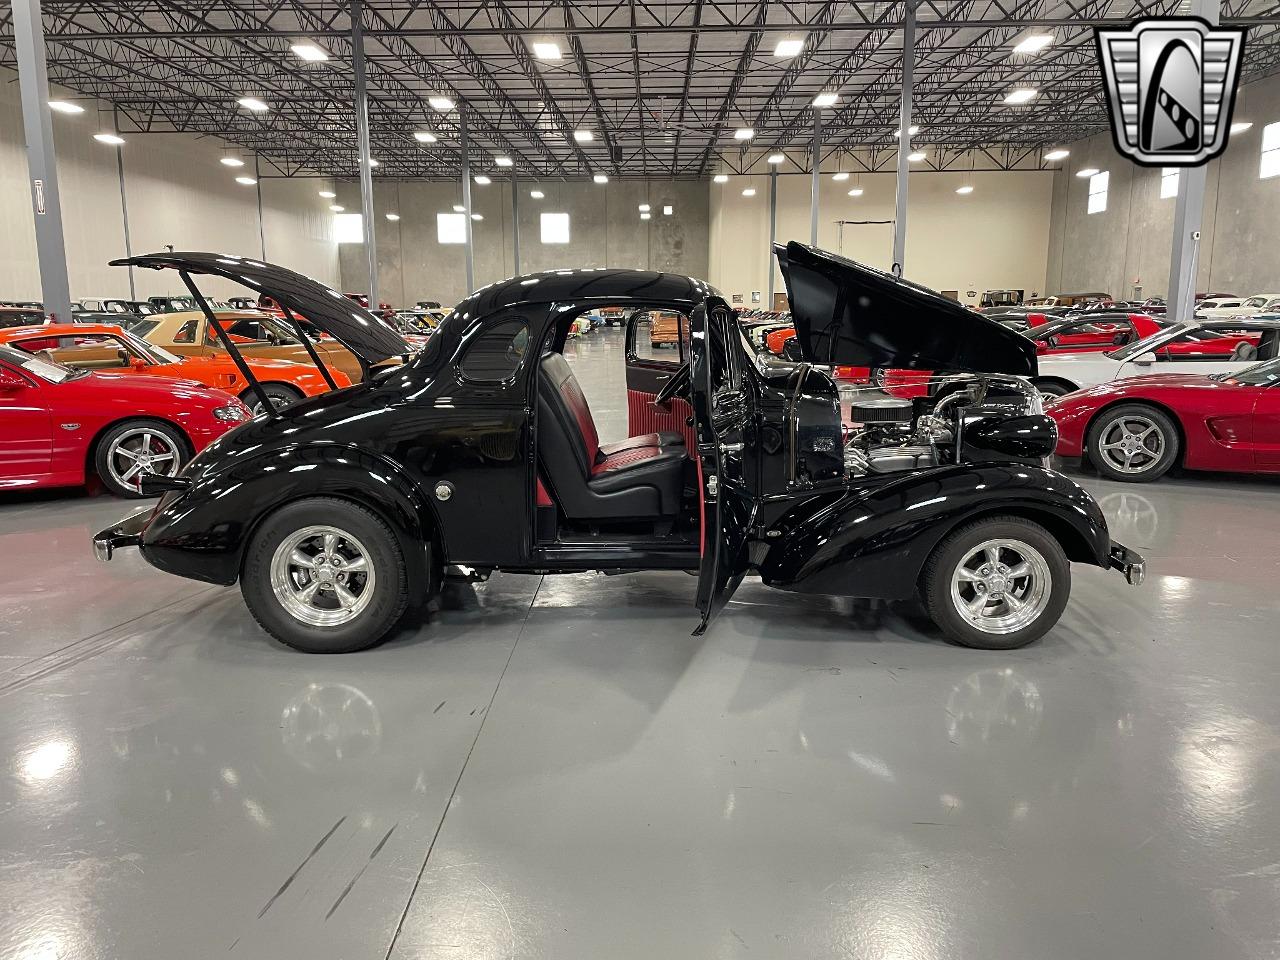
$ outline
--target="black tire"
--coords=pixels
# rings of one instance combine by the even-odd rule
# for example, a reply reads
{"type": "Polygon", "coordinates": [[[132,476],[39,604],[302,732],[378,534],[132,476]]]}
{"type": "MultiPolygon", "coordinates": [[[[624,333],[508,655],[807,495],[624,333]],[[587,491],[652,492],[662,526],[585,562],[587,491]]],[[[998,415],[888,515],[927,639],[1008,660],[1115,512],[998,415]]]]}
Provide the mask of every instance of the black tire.
{"type": "Polygon", "coordinates": [[[1177,461],[1180,449],[1180,437],[1176,424],[1165,412],[1149,404],[1129,403],[1110,408],[1097,417],[1087,430],[1086,447],[1090,460],[1101,475],[1109,479],[1127,482],[1151,482],[1164,475],[1177,461]],[[1134,455],[1127,470],[1123,462],[1131,451],[1134,455]],[[1104,449],[1105,443],[1122,443],[1120,448],[1104,449]],[[1142,423],[1142,430],[1132,429],[1142,423]]]}
{"type": "Polygon", "coordinates": [[[136,482],[144,472],[161,473],[175,477],[190,457],[191,448],[184,434],[177,428],[162,421],[140,418],[122,422],[112,427],[100,437],[94,449],[93,461],[95,470],[105,487],[115,495],[128,498],[139,498],[143,496],[136,482]],[[155,470],[142,471],[128,478],[127,456],[121,451],[134,448],[133,438],[152,436],[149,446],[157,460],[155,470]],[[172,459],[159,460],[164,455],[172,459]]]}
{"type": "MultiPolygon", "coordinates": [[[[286,645],[307,653],[347,653],[366,649],[380,643],[405,611],[409,599],[406,566],[399,542],[389,526],[368,509],[341,499],[318,497],[290,503],[269,516],[255,532],[247,548],[241,574],[241,591],[247,607],[263,629],[286,645]],[[365,588],[373,591],[365,605],[353,618],[337,625],[314,625],[288,611],[273,585],[273,560],[281,546],[310,527],[334,528],[358,542],[374,575],[372,588],[365,579],[365,588]]],[[[314,594],[325,593],[323,586],[314,594]]]]}
{"type": "Polygon", "coordinates": [[[1061,397],[1075,391],[1077,387],[1064,381],[1056,379],[1037,379],[1031,381],[1036,388],[1043,397],[1061,397]]]}
{"type": "MultiPolygon", "coordinates": [[[[922,598],[931,618],[949,639],[963,646],[993,650],[1015,649],[1034,642],[1050,630],[1059,620],[1069,598],[1071,582],[1070,564],[1058,540],[1036,522],[1013,516],[1001,516],[976,521],[962,526],[950,534],[936,547],[926,563],[921,578],[922,598]],[[1014,591],[1023,591],[1020,602],[1036,609],[1034,618],[1022,626],[1003,633],[980,628],[960,613],[952,593],[952,582],[960,566],[984,544],[993,540],[1014,542],[1037,553],[1045,569],[1026,578],[1008,580],[1014,591]],[[1032,587],[1037,581],[1044,588],[1043,603],[1032,587]]],[[[1005,548],[996,553],[1005,563],[1013,559],[1013,550],[1005,548]]],[[[971,591],[975,600],[977,585],[965,585],[960,594],[961,603],[967,598],[965,591],[971,591]]],[[[990,618],[991,628],[1002,628],[996,616],[990,618]]],[[[1008,608],[1000,601],[993,612],[1008,608]]]]}
{"type": "MultiPolygon", "coordinates": [[[[301,392],[290,386],[278,383],[268,383],[262,385],[263,389],[277,409],[282,409],[292,405],[304,397],[301,392]]],[[[256,391],[251,387],[240,394],[240,398],[250,409],[255,417],[265,412],[256,391]]]]}

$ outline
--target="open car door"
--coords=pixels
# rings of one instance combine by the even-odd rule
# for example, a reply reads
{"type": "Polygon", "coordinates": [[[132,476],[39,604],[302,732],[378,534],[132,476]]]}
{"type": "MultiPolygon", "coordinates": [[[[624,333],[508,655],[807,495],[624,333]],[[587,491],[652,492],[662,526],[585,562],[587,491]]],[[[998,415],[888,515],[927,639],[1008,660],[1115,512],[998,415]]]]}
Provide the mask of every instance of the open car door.
{"type": "Polygon", "coordinates": [[[749,568],[747,541],[756,511],[757,464],[753,449],[747,449],[755,426],[755,395],[743,368],[742,346],[733,313],[722,301],[710,299],[695,308],[691,316],[691,384],[703,502],[702,551],[697,603],[703,619],[693,635],[701,635],[733,594],[749,568]]]}

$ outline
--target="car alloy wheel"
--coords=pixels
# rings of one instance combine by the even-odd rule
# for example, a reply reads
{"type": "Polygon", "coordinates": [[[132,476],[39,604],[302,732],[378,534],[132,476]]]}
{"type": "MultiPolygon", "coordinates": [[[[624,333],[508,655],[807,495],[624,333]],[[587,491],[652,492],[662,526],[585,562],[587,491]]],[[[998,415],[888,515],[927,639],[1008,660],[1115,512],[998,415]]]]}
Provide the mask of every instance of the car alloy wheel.
{"type": "Polygon", "coordinates": [[[984,633],[998,635],[1015,633],[1033,624],[1047,610],[1052,592],[1052,576],[1048,562],[1038,550],[1023,541],[1014,539],[992,539],[979,544],[968,551],[952,572],[950,593],[953,605],[963,620],[984,633]]]}
{"type": "Polygon", "coordinates": [[[282,540],[272,555],[270,571],[272,589],[281,606],[295,619],[310,626],[331,627],[348,623],[362,614],[373,597],[376,584],[376,573],[369,550],[355,537],[341,528],[325,525],[310,525],[302,528],[282,540]]]}
{"type": "Polygon", "coordinates": [[[147,473],[170,477],[176,476],[182,465],[181,451],[177,449],[170,438],[148,426],[141,425],[120,433],[112,442],[106,453],[106,465],[112,479],[122,487],[140,490],[141,477],[147,473]]]}
{"type": "Polygon", "coordinates": [[[1097,446],[1097,454],[1116,472],[1131,475],[1140,475],[1154,469],[1163,459],[1167,444],[1163,431],[1153,419],[1143,414],[1130,413],[1117,417],[1102,428],[1097,446]]]}

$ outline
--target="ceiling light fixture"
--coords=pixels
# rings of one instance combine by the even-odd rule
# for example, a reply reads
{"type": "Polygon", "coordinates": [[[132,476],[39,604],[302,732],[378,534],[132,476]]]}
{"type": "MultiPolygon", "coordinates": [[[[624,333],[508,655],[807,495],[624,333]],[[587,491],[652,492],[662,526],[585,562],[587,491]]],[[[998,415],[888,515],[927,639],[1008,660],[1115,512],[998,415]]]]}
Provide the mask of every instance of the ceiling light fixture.
{"type": "Polygon", "coordinates": [[[470,218],[474,221],[482,221],[484,218],[482,214],[477,213],[473,213],[470,218]]]}
{"type": "Polygon", "coordinates": [[[268,104],[261,100],[253,97],[244,97],[237,101],[240,106],[253,112],[265,112],[269,110],[268,104]]]}
{"type": "Polygon", "coordinates": [[[562,55],[559,45],[553,42],[533,42],[532,47],[535,57],[540,60],[547,61],[558,61],[562,59],[562,55]]]}
{"type": "Polygon", "coordinates": [[[495,164],[499,167],[508,168],[513,166],[513,161],[510,157],[504,156],[496,156],[494,159],[495,164]]]}
{"type": "Polygon", "coordinates": [[[846,180],[850,177],[848,172],[841,171],[833,174],[832,178],[834,181],[841,182],[846,180]]]}
{"type": "Polygon", "coordinates": [[[727,174],[718,174],[713,177],[713,182],[721,184],[728,182],[729,178],[727,174]]]}
{"type": "Polygon", "coordinates": [[[970,194],[974,191],[974,187],[970,185],[964,185],[957,188],[955,192],[960,195],[966,195],[970,194]]]}
{"type": "Polygon", "coordinates": [[[838,94],[831,92],[824,92],[817,95],[812,102],[812,107],[821,108],[831,106],[835,104],[838,99],[838,94]]]}
{"type": "Polygon", "coordinates": [[[481,174],[474,177],[474,182],[478,185],[488,185],[491,183],[491,179],[485,175],[481,174]]]}
{"type": "Polygon", "coordinates": [[[52,110],[66,114],[79,114],[84,113],[84,108],[78,104],[72,102],[60,100],[49,100],[48,105],[52,110]]]}
{"type": "Polygon", "coordinates": [[[1023,39],[1012,48],[1012,52],[1016,54],[1035,54],[1050,46],[1054,40],[1054,36],[1050,34],[1032,34],[1023,39]]]}
{"type": "Polygon", "coordinates": [[[239,176],[235,178],[236,183],[247,186],[254,185],[258,182],[255,178],[247,176],[239,176]]]}
{"type": "Polygon", "coordinates": [[[848,191],[847,195],[851,197],[858,197],[862,196],[864,192],[862,188],[858,187],[854,187],[848,191]]]}
{"type": "Polygon", "coordinates": [[[332,191],[326,190],[322,190],[317,193],[321,198],[332,199],[336,197],[336,194],[332,191]]]}
{"type": "Polygon", "coordinates": [[[244,161],[236,157],[230,156],[224,156],[220,159],[220,163],[229,167],[239,168],[244,166],[244,161]]]}
{"type": "Polygon", "coordinates": [[[329,208],[332,212],[339,213],[344,212],[345,208],[341,205],[333,204],[329,208]]]}
{"type": "Polygon", "coordinates": [[[646,212],[650,212],[651,208],[650,204],[644,203],[638,206],[639,211],[643,213],[646,212]]]}
{"type": "Polygon", "coordinates": [[[453,100],[447,97],[440,95],[435,95],[428,98],[429,105],[434,109],[440,112],[447,112],[454,109],[455,104],[453,100]]]}
{"type": "Polygon", "coordinates": [[[790,58],[800,54],[804,46],[804,39],[799,39],[790,38],[781,40],[777,43],[774,52],[774,56],[778,58],[790,58]]]}
{"type": "Polygon", "coordinates": [[[598,173],[593,176],[593,182],[597,184],[606,184],[608,181],[608,176],[602,173],[598,173]]]}
{"type": "MultiPolygon", "coordinates": [[[[911,125],[907,127],[909,137],[913,137],[919,133],[920,127],[917,125],[911,125]]],[[[898,128],[894,134],[895,138],[901,138],[901,128],[898,128]]]]}
{"type": "Polygon", "coordinates": [[[1019,88],[1009,91],[1005,96],[1003,102],[1012,105],[1020,105],[1028,103],[1037,96],[1038,92],[1037,88],[1019,88]]]}
{"type": "Polygon", "coordinates": [[[126,141],[121,137],[112,133],[98,133],[92,137],[97,141],[105,144],[114,145],[123,145],[126,141]]]}
{"type": "Polygon", "coordinates": [[[452,208],[454,212],[459,213],[465,213],[465,206],[459,204],[455,204],[452,208]]]}
{"type": "Polygon", "coordinates": [[[673,205],[663,205],[663,216],[669,216],[673,215],[674,210],[673,205]]]}
{"type": "Polygon", "coordinates": [[[388,213],[385,215],[387,220],[392,222],[400,220],[400,216],[395,213],[388,213]]]}
{"type": "Polygon", "coordinates": [[[423,130],[418,130],[413,133],[414,138],[418,143],[428,144],[437,142],[438,138],[434,133],[423,130]]]}
{"type": "Polygon", "coordinates": [[[291,45],[291,51],[300,58],[305,61],[312,62],[320,62],[329,60],[328,54],[316,44],[311,42],[302,42],[291,45]]]}
{"type": "Polygon", "coordinates": [[[380,166],[380,162],[375,158],[370,158],[368,162],[370,167],[373,168],[380,166]]]}
{"type": "Polygon", "coordinates": [[[583,129],[573,131],[573,136],[576,142],[581,143],[586,143],[594,141],[594,135],[592,131],[583,129]]]}
{"type": "Polygon", "coordinates": [[[910,162],[918,162],[924,160],[927,155],[924,151],[916,151],[909,154],[907,158],[910,162]]]}
{"type": "Polygon", "coordinates": [[[754,135],[754,130],[751,128],[737,128],[734,133],[734,139],[736,140],[743,141],[751,139],[754,135]]]}
{"type": "Polygon", "coordinates": [[[1231,134],[1239,133],[1249,129],[1253,126],[1253,123],[1248,121],[1241,121],[1232,123],[1229,129],[1231,134]]]}
{"type": "Polygon", "coordinates": [[[785,155],[781,153],[775,153],[769,155],[767,158],[767,163],[773,165],[778,165],[783,163],[786,159],[785,155]]]}
{"type": "Polygon", "coordinates": [[[1100,172],[1097,168],[1088,167],[1080,170],[1076,173],[1077,177],[1085,178],[1093,176],[1100,172]]]}
{"type": "Polygon", "coordinates": [[[545,195],[542,190],[530,190],[530,197],[533,199],[544,199],[545,195]]]}
{"type": "Polygon", "coordinates": [[[640,220],[650,220],[652,215],[648,212],[640,212],[640,220]]]}
{"type": "Polygon", "coordinates": [[[749,187],[742,190],[742,196],[747,197],[753,197],[757,194],[755,188],[749,187]]]}
{"type": "Polygon", "coordinates": [[[1044,160],[1052,162],[1064,159],[1070,155],[1070,151],[1066,149],[1054,149],[1044,155],[1044,160]]]}

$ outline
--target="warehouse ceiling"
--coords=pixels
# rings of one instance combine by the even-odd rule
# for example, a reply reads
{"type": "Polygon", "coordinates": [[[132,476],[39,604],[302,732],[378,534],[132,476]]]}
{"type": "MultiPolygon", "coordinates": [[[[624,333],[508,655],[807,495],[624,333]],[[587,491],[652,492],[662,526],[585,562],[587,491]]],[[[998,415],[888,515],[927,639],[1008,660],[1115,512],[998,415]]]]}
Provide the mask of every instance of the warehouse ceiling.
{"type": "MultiPolygon", "coordinates": [[[[510,1],[369,0],[363,11],[375,174],[380,177],[453,178],[459,171],[461,120],[466,117],[475,171],[503,175],[493,157],[509,157],[522,177],[704,177],[723,170],[757,169],[770,149],[791,148],[800,163],[812,135],[815,95],[835,91],[838,101],[823,111],[823,155],[878,168],[893,156],[902,72],[903,2],[724,3],[707,0],[520,3],[510,1]],[[798,56],[774,55],[781,40],[803,40],[798,56]],[[555,44],[560,59],[538,58],[533,43],[555,44]],[[439,111],[427,98],[447,97],[460,109],[439,111]],[[739,127],[755,130],[752,140],[735,140],[739,127]],[[420,143],[414,132],[433,134],[437,142],[420,143]]],[[[313,0],[44,0],[50,82],[115,106],[103,119],[124,134],[177,131],[212,135],[284,173],[353,176],[357,171],[350,4],[313,0]],[[326,59],[306,61],[291,48],[308,42],[326,59]],[[237,101],[257,97],[269,109],[254,113],[237,101]]],[[[956,0],[919,4],[914,122],[921,128],[914,143],[933,147],[932,165],[979,153],[985,166],[1039,165],[1044,146],[1101,132],[1108,125],[1097,70],[1092,27],[1187,10],[1186,2],[956,0]],[[1012,47],[1033,34],[1053,38],[1039,54],[1016,53],[1012,47]],[[1002,101],[1011,88],[1035,88],[1031,103],[1014,107],[1002,101]]],[[[1263,0],[1229,0],[1222,5],[1222,23],[1250,27],[1242,76],[1254,79],[1280,66],[1280,8],[1263,0]]],[[[7,2],[0,11],[0,64],[15,67],[11,11],[7,2]]]]}

